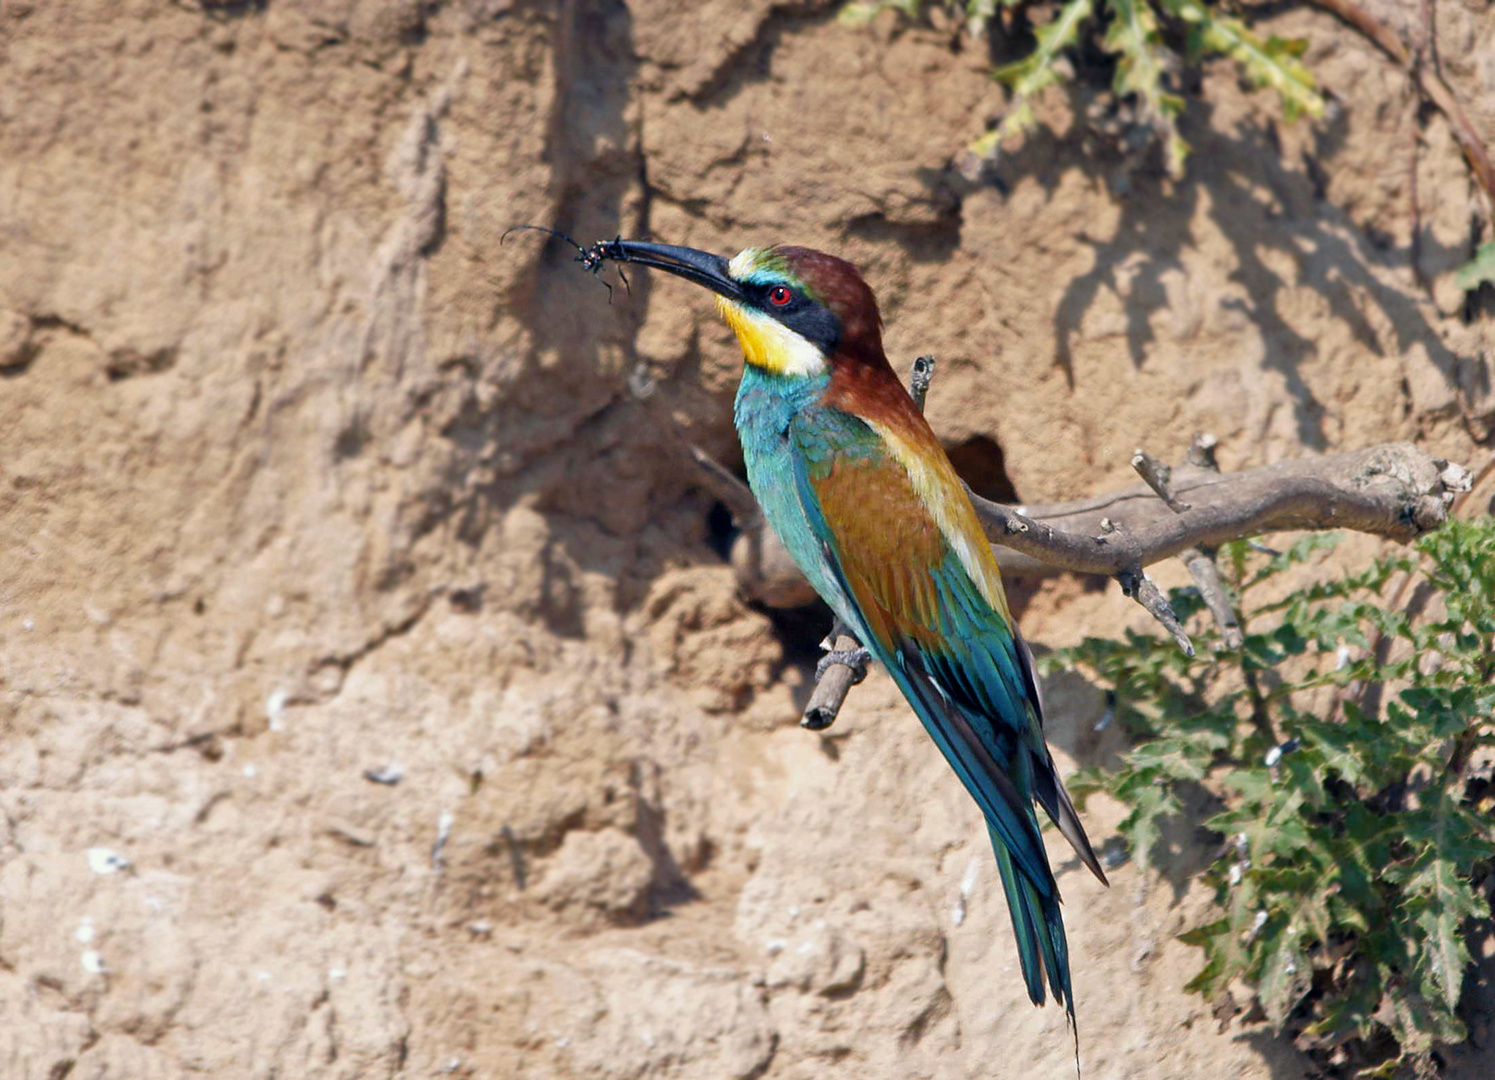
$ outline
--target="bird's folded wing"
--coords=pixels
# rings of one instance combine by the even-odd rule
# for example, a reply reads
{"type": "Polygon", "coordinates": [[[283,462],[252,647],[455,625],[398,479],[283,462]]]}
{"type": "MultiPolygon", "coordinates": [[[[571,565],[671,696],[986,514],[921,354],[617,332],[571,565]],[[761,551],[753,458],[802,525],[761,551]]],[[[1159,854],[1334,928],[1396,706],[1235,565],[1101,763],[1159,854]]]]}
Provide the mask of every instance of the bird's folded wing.
{"type": "Polygon", "coordinates": [[[1013,782],[1012,765],[1019,724],[1029,722],[1018,708],[1025,696],[1014,653],[1004,666],[987,647],[971,649],[983,639],[1011,639],[1011,631],[985,603],[974,605],[969,578],[906,473],[875,432],[853,416],[826,409],[803,413],[788,432],[796,447],[796,482],[807,519],[855,611],[860,636],[900,686],[949,762],[1031,881],[1052,882],[1031,807],[1031,785],[1022,790],[1013,782]],[[963,708],[955,696],[978,692],[991,711],[963,708]],[[970,663],[977,652],[984,659],[977,674],[970,663]]]}
{"type": "Polygon", "coordinates": [[[883,434],[841,410],[822,408],[803,415],[790,430],[800,464],[798,482],[805,513],[861,622],[865,644],[889,670],[961,779],[1036,884],[1049,881],[1030,801],[1036,797],[1093,872],[1105,880],[1044,743],[1037,686],[1028,653],[1011,626],[994,564],[983,589],[974,576],[988,571],[980,557],[989,554],[964,491],[936,445],[937,459],[923,470],[924,492],[883,434]],[[929,495],[960,503],[941,512],[929,504],[929,495]],[[964,525],[973,533],[952,540],[948,530],[964,525]]]}

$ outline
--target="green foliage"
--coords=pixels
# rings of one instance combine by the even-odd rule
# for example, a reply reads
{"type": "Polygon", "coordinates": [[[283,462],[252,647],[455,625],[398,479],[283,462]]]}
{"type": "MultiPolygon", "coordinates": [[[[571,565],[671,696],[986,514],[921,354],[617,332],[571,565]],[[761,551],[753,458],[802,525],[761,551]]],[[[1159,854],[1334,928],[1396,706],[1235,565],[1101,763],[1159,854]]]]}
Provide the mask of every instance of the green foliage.
{"type": "Polygon", "coordinates": [[[1139,108],[1139,120],[1161,140],[1169,173],[1180,175],[1188,149],[1176,126],[1185,101],[1178,87],[1180,70],[1214,56],[1228,57],[1254,86],[1272,89],[1280,99],[1286,119],[1323,114],[1324,102],[1302,60],[1306,41],[1256,37],[1241,19],[1223,13],[1204,0],[1060,0],[1048,3],[1032,0],[852,0],[841,9],[842,20],[860,26],[887,9],[914,20],[936,6],[959,16],[973,35],[1001,33],[1003,9],[1022,19],[1047,12],[1049,18],[1034,20],[1032,32],[1037,45],[1025,58],[996,68],[993,76],[1013,89],[1013,103],[997,128],[972,145],[982,156],[996,152],[1004,139],[1037,124],[1031,100],[1044,90],[1071,77],[1059,59],[1089,43],[1115,58],[1112,90],[1118,99],[1135,99],[1139,108]]]}
{"type": "MultiPolygon", "coordinates": [[[[1203,967],[1188,988],[1214,999],[1236,979],[1249,986],[1270,1022],[1293,1030],[1305,1050],[1353,1052],[1367,1068],[1359,1075],[1389,1076],[1428,1060],[1434,1046],[1466,1037],[1457,1009],[1469,958],[1465,923],[1490,917],[1488,886],[1495,853],[1495,794],[1487,757],[1495,736],[1495,518],[1453,523],[1419,542],[1417,557],[1394,557],[1334,580],[1285,592],[1279,575],[1338,541],[1312,533],[1268,560],[1239,543],[1222,549],[1219,562],[1243,602],[1244,645],[1226,652],[1212,623],[1197,634],[1198,659],[1188,661],[1168,639],[1132,633],[1123,641],[1092,640],[1046,658],[1045,667],[1081,667],[1115,692],[1116,714],[1138,741],[1114,773],[1087,769],[1069,785],[1077,798],[1105,790],[1130,808],[1120,830],[1143,867],[1153,858],[1164,819],[1206,801],[1217,809],[1201,824],[1223,837],[1222,853],[1205,875],[1215,890],[1218,917],[1181,937],[1203,951],[1203,967]],[[1410,573],[1432,590],[1419,615],[1390,600],[1413,592],[1388,586],[1410,573]]],[[[1182,617],[1198,611],[1198,600],[1179,592],[1173,600],[1182,617]]]]}
{"type": "Polygon", "coordinates": [[[1477,290],[1485,282],[1495,284],[1495,240],[1481,244],[1474,260],[1462,267],[1457,271],[1455,280],[1458,286],[1467,291],[1477,290]]]}

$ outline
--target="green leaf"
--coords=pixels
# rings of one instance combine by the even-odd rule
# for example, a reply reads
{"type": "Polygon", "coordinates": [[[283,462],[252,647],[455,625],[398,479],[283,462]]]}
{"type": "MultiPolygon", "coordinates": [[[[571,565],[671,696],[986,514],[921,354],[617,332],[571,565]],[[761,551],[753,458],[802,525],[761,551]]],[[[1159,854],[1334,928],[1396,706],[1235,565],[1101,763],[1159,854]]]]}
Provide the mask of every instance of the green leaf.
{"type": "Polygon", "coordinates": [[[1324,100],[1317,91],[1314,78],[1299,59],[1307,45],[1303,42],[1272,37],[1264,41],[1255,36],[1241,20],[1226,16],[1217,16],[1199,0],[1163,0],[1164,6],[1191,28],[1191,51],[1198,55],[1223,54],[1237,62],[1248,79],[1256,86],[1270,88],[1278,94],[1289,123],[1304,113],[1317,118],[1324,114],[1324,100]]]}
{"type": "Polygon", "coordinates": [[[1119,825],[1119,831],[1128,838],[1134,861],[1141,872],[1145,872],[1152,864],[1152,853],[1158,842],[1160,834],[1158,822],[1164,816],[1180,812],[1181,807],[1171,792],[1162,786],[1151,785],[1141,789],[1138,793],[1133,810],[1119,825]]]}
{"type": "Polygon", "coordinates": [[[1269,1021],[1279,1028],[1310,986],[1311,966],[1298,947],[1296,934],[1291,925],[1274,925],[1269,922],[1260,937],[1264,956],[1257,994],[1269,1021]]]}
{"type": "MultiPolygon", "coordinates": [[[[1495,520],[1455,521],[1419,542],[1417,559],[1398,556],[1241,612],[1253,628],[1242,653],[1183,660],[1153,637],[1131,633],[1112,643],[1089,640],[1062,654],[1117,691],[1116,715],[1142,737],[1111,775],[1110,791],[1131,809],[1122,827],[1144,868],[1160,838],[1161,820],[1203,789],[1224,804],[1201,823],[1229,839],[1205,876],[1215,889],[1216,916],[1180,938],[1203,951],[1203,967],[1187,988],[1210,995],[1243,982],[1277,1024],[1303,1008],[1308,1042],[1325,1051],[1359,1038],[1387,1076],[1427,1058],[1434,1047],[1464,1038],[1457,1009],[1470,956],[1464,926],[1490,917],[1488,899],[1475,885],[1495,863],[1495,832],[1486,809],[1465,803],[1465,779],[1447,771],[1452,747],[1495,740],[1495,520]],[[1390,609],[1379,594],[1396,571],[1417,574],[1442,598],[1415,613],[1390,609]],[[1276,738],[1297,738],[1296,750],[1267,757],[1261,723],[1270,723],[1276,738]],[[1379,660],[1376,638],[1396,641],[1395,659],[1379,660]],[[1345,688],[1325,713],[1325,687],[1345,688]],[[1352,678],[1372,693],[1348,692],[1352,678]],[[1310,964],[1320,967],[1309,997],[1310,964]]],[[[1261,562],[1247,551],[1223,560],[1237,581],[1261,582],[1304,562],[1323,546],[1323,537],[1303,537],[1248,580],[1247,567],[1261,562]]]]}
{"type": "Polygon", "coordinates": [[[1173,57],[1173,53],[1162,45],[1156,15],[1148,0],[1106,0],[1113,17],[1101,45],[1118,58],[1113,90],[1116,95],[1136,94],[1144,104],[1144,115],[1164,142],[1166,162],[1170,176],[1180,177],[1189,148],[1178,133],[1176,121],[1183,108],[1183,97],[1167,92],[1163,86],[1163,56],[1173,57]]]}
{"type": "Polygon", "coordinates": [[[1456,272],[1455,283],[1462,289],[1473,292],[1486,282],[1495,284],[1495,241],[1490,241],[1481,245],[1474,259],[1456,272]]]}
{"type": "Polygon", "coordinates": [[[1093,0],[1067,0],[1051,22],[1034,30],[1038,45],[1031,54],[1019,61],[996,68],[992,73],[995,78],[1011,87],[1014,93],[1014,102],[998,128],[977,143],[988,152],[996,149],[1002,139],[1033,126],[1036,120],[1029,102],[1033,95],[1059,81],[1059,73],[1055,70],[1054,63],[1062,51],[1078,43],[1080,30],[1093,13],[1093,0]]]}

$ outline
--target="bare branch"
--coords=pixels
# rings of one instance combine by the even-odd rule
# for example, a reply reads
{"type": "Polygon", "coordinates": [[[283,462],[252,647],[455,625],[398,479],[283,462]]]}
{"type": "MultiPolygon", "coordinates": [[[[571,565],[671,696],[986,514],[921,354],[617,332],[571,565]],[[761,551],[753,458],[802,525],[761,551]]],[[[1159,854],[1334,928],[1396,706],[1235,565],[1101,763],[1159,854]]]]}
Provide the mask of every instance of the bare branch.
{"type": "Polygon", "coordinates": [[[1151,579],[1141,570],[1126,570],[1117,575],[1125,595],[1135,599],[1167,629],[1187,657],[1195,657],[1195,650],[1180,621],[1166,598],[1151,579]]]}
{"type": "MultiPolygon", "coordinates": [[[[1224,646],[1229,649],[1239,648],[1245,642],[1238,617],[1230,601],[1228,591],[1215,559],[1216,548],[1192,546],[1183,550],[1179,556],[1195,581],[1201,595],[1220,629],[1224,646]]],[[[1161,499],[1177,514],[1192,508],[1176,497],[1168,486],[1172,470],[1138,449],[1131,463],[1161,499]]],[[[1213,453],[1216,442],[1212,435],[1202,434],[1196,436],[1191,446],[1188,459],[1190,464],[1218,472],[1213,453]]]]}
{"type": "MultiPolygon", "coordinates": [[[[1333,14],[1367,37],[1398,65],[1407,71],[1420,90],[1447,118],[1469,166],[1485,196],[1487,214],[1495,214],[1495,165],[1453,92],[1437,70],[1437,64],[1416,62],[1412,52],[1398,34],[1351,0],[1309,0],[1315,5],[1333,14]]],[[[1430,49],[1434,46],[1430,37],[1425,46],[1430,49]]]]}
{"type": "Polygon", "coordinates": [[[1410,443],[1396,443],[1333,455],[1296,459],[1240,473],[1220,474],[1191,464],[1173,469],[1170,486],[1177,499],[1188,498],[1190,509],[1175,514],[1144,485],[1093,498],[1053,504],[1011,507],[972,497],[989,538],[1030,558],[1018,572],[1040,568],[1112,576],[1180,554],[1187,547],[1213,545],[1275,531],[1342,529],[1365,532],[1405,542],[1444,524],[1452,498],[1468,486],[1468,473],[1460,467],[1431,457],[1410,443]],[[1114,533],[1101,531],[1106,519],[1116,527],[1114,533]]]}

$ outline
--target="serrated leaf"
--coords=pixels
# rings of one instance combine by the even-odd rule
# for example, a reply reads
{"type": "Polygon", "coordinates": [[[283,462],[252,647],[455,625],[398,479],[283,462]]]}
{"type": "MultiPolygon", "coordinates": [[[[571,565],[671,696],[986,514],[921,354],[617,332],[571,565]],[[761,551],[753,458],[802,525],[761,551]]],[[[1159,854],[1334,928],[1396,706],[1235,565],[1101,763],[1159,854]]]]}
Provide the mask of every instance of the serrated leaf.
{"type": "MultiPolygon", "coordinates": [[[[1198,783],[1223,798],[1225,806],[1202,823],[1228,837],[1226,851],[1206,872],[1222,916],[1181,937],[1204,950],[1203,968],[1187,988],[1209,995],[1243,979],[1271,1018],[1280,1022],[1302,998],[1296,980],[1313,958],[1330,962],[1317,981],[1308,1039],[1322,1051],[1356,1038],[1376,1043],[1389,1034],[1399,1043],[1387,1066],[1393,1071],[1464,1035],[1455,1010],[1470,952],[1461,930],[1469,921],[1489,918],[1489,903],[1473,884],[1495,860],[1489,796],[1477,807],[1463,804],[1463,779],[1447,773],[1451,746],[1495,741],[1495,520],[1455,521],[1418,543],[1419,559],[1383,558],[1363,570],[1295,590],[1277,602],[1241,612],[1253,628],[1244,654],[1184,662],[1164,658],[1155,637],[1128,633],[1123,641],[1081,647],[1089,667],[1118,688],[1117,715],[1132,714],[1147,733],[1116,774],[1113,792],[1136,811],[1129,827],[1151,849],[1162,812],[1177,810],[1176,785],[1198,783]],[[1439,591],[1447,615],[1391,609],[1379,594],[1397,571],[1416,575],[1439,591]],[[1308,711],[1324,704],[1304,691],[1353,679],[1380,692],[1337,697],[1334,719],[1308,711]],[[1248,709],[1264,713],[1279,737],[1298,737],[1297,750],[1265,760],[1262,735],[1246,722],[1248,709]],[[1240,686],[1240,669],[1271,667],[1298,656],[1260,679],[1253,694],[1240,686]],[[1372,641],[1399,640],[1397,659],[1381,661],[1372,641]],[[1357,650],[1340,663],[1339,644],[1352,643],[1357,650]]],[[[1253,580],[1263,581],[1310,557],[1322,539],[1304,536],[1253,580]]],[[[1247,562],[1222,560],[1241,581],[1247,562]]]]}
{"type": "Polygon", "coordinates": [[[1164,91],[1162,57],[1174,55],[1161,42],[1156,15],[1148,0],[1106,0],[1113,17],[1101,46],[1118,57],[1113,92],[1119,96],[1134,94],[1143,102],[1145,117],[1164,144],[1165,160],[1169,174],[1176,178],[1181,176],[1189,147],[1178,134],[1176,121],[1183,108],[1183,97],[1164,91]]]}
{"type": "Polygon", "coordinates": [[[1423,901],[1410,911],[1420,938],[1416,966],[1431,984],[1426,988],[1428,998],[1440,997],[1449,1010],[1457,1007],[1470,954],[1462,930],[1465,919],[1489,917],[1489,905],[1472,887],[1462,867],[1487,859],[1495,852],[1495,846],[1478,834],[1474,825],[1445,792],[1433,806],[1406,816],[1408,840],[1423,845],[1423,851],[1401,875],[1405,892],[1423,901]]]}
{"type": "Polygon", "coordinates": [[[996,68],[992,76],[1011,87],[1014,93],[1014,103],[997,129],[973,144],[973,150],[980,146],[987,146],[986,153],[996,149],[1002,139],[1033,126],[1035,119],[1030,103],[1032,96],[1060,80],[1054,65],[1060,53],[1078,42],[1080,30],[1093,13],[1093,0],[1067,0],[1051,22],[1034,30],[1037,45],[1031,54],[1019,61],[996,68]]]}
{"type": "Polygon", "coordinates": [[[1145,872],[1152,864],[1152,853],[1160,837],[1159,819],[1169,814],[1176,813],[1181,809],[1175,797],[1165,788],[1154,785],[1142,789],[1139,793],[1132,811],[1119,825],[1118,830],[1128,838],[1133,858],[1140,872],[1145,872]]]}
{"type": "Polygon", "coordinates": [[[1274,926],[1270,922],[1260,937],[1263,954],[1263,960],[1258,986],[1258,996],[1269,1021],[1279,1029],[1308,988],[1312,969],[1297,945],[1297,935],[1290,924],[1274,926]]]}
{"type": "Polygon", "coordinates": [[[1217,15],[1198,0],[1163,0],[1164,5],[1191,28],[1191,51],[1197,55],[1222,54],[1234,60],[1253,85],[1273,89],[1281,101],[1286,119],[1290,122],[1303,113],[1317,118],[1324,113],[1324,103],[1312,75],[1299,60],[1304,46],[1297,41],[1271,37],[1262,42],[1240,19],[1217,15]]]}

